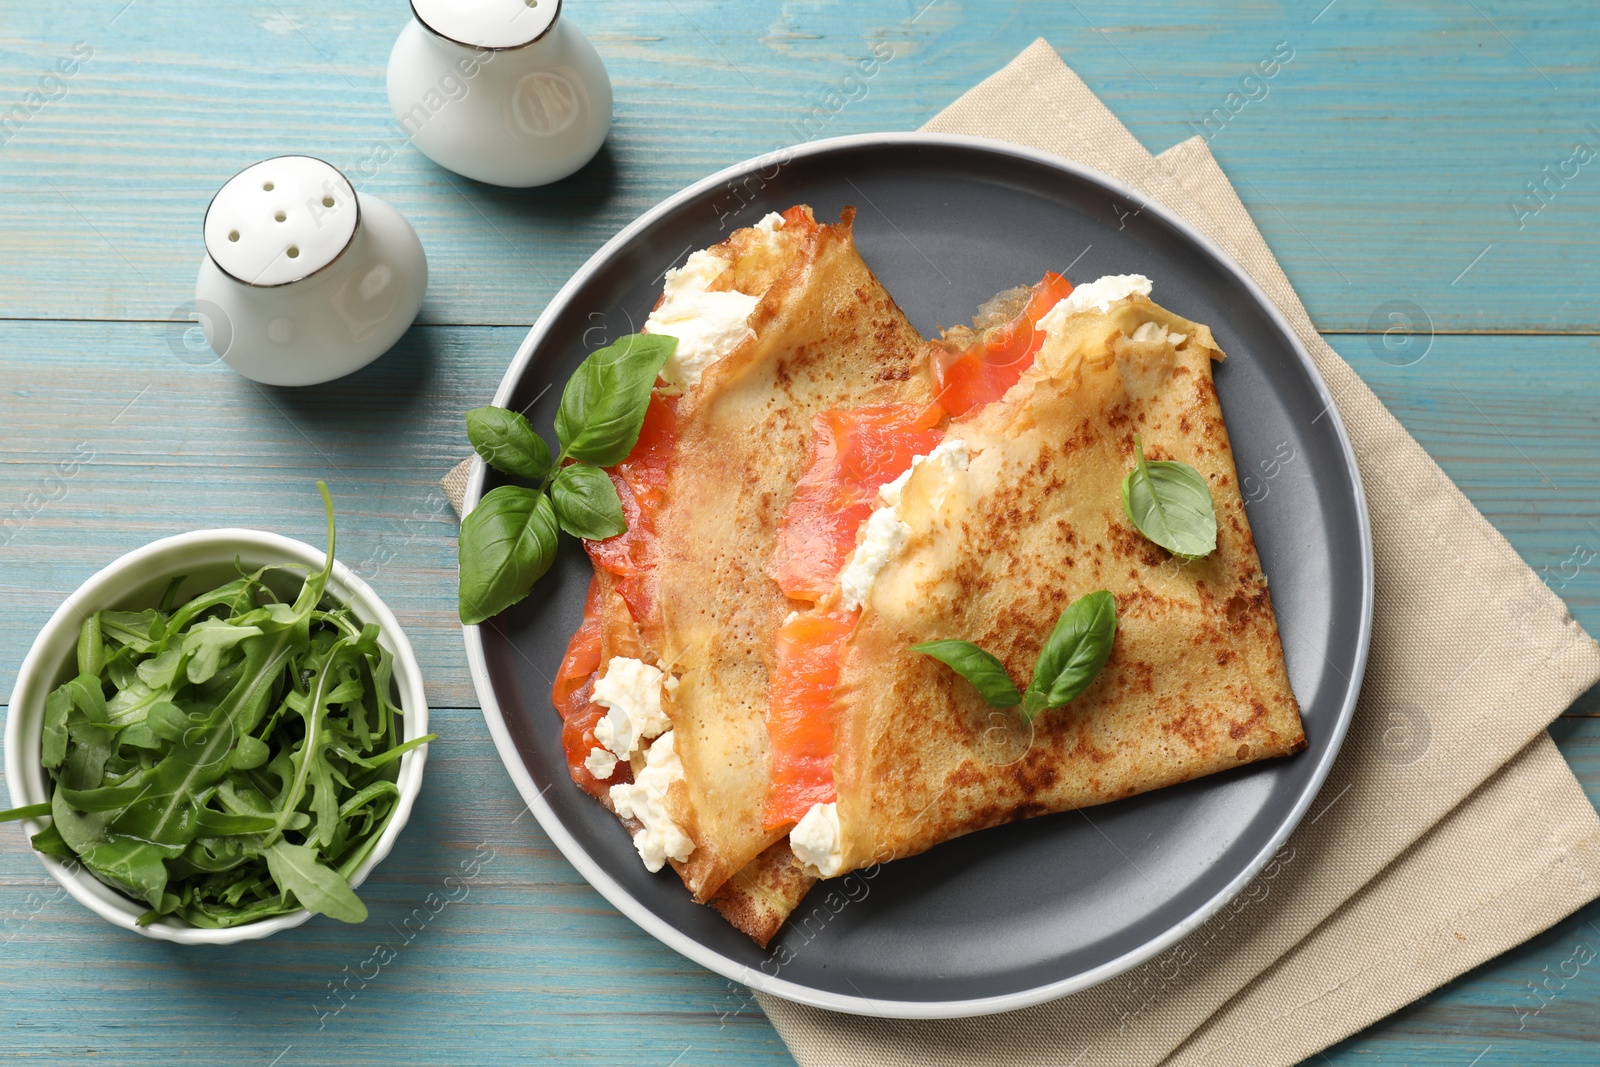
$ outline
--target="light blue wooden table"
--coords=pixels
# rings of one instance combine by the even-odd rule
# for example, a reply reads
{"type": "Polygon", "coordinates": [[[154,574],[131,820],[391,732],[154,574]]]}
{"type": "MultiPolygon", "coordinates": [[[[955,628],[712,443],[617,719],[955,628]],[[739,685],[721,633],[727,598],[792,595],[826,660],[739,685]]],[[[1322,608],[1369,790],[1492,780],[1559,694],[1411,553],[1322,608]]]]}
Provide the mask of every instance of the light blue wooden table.
{"type": "MultiPolygon", "coordinates": [[[[763,1065],[793,1062],[747,994],[666,950],[618,915],[573,872],[522,808],[477,711],[454,613],[455,524],[435,483],[465,450],[460,414],[490,396],[520,338],[557,287],[613,232],[674,189],[760,150],[808,136],[912,128],[1043,34],[1150,148],[1188,137],[1281,41],[1294,53],[1210,141],[1325,334],[1592,631],[1600,630],[1600,161],[1562,168],[1580,142],[1600,151],[1600,8],[1567,0],[1311,0],[1160,4],[975,0],[567,0],[567,16],[595,41],[615,80],[617,117],[607,150],[581,175],[547,190],[507,193],[446,174],[399,141],[384,101],[383,64],[408,11],[399,1],[5,0],[0,17],[0,612],[0,694],[35,633],[62,598],[107,560],[159,536],[201,526],[252,525],[319,542],[322,521],[312,482],[326,477],[341,507],[341,556],[374,582],[419,646],[438,732],[418,810],[398,847],[363,890],[373,916],[364,928],[322,921],[236,951],[175,948],[114,930],[57,892],[14,829],[0,835],[0,1058],[38,1063],[763,1065]],[[409,216],[429,251],[433,282],[418,325],[380,364],[335,385],[298,392],[262,389],[207,361],[188,318],[207,199],[240,166],[287,151],[326,157],[409,216]],[[445,876],[476,857],[479,872],[378,974],[363,961],[445,876]],[[892,40],[896,57],[841,106],[829,102],[872,39],[892,40]],[[1398,357],[1382,340],[1388,301],[1410,300],[1422,338],[1398,357]],[[72,78],[47,77],[75,48],[81,59],[72,78]],[[56,464],[77,456],[72,477],[50,477],[56,464]]],[[[1317,1064],[1495,1065],[1600,1063],[1600,967],[1562,967],[1580,946],[1600,950],[1600,907],[1595,906],[1314,1060],[1317,1064]]],[[[1587,694],[1552,730],[1593,797],[1600,794],[1600,699],[1587,694]]]]}

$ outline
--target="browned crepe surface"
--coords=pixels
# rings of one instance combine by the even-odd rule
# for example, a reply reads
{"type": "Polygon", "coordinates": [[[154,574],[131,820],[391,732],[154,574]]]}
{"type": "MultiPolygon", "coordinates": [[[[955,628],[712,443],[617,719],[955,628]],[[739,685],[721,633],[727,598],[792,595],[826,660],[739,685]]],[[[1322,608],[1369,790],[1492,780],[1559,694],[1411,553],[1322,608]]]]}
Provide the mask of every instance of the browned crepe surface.
{"type": "Polygon", "coordinates": [[[795,858],[785,838],[773,844],[729,878],[709,903],[734,926],[765,948],[818,879],[795,858]]]}
{"type": "Polygon", "coordinates": [[[1243,506],[1210,364],[1221,357],[1208,330],[1136,296],[1107,313],[1075,315],[1006,398],[952,424],[946,439],[961,437],[975,453],[968,474],[935,510],[932,471],[920,467],[906,487],[901,514],[913,531],[903,553],[882,570],[847,651],[838,688],[835,768],[847,870],[918,852],[961,834],[1021,818],[1098,804],[1303,748],[1305,743],[1263,574],[1243,506]],[[972,640],[998,656],[1020,688],[1026,686],[1043,641],[1066,605],[1099,588],[1117,598],[1118,629],[1110,660],[1084,694],[1025,727],[1015,711],[996,712],[947,667],[908,649],[915,642],[944,638],[972,640]],[[1218,548],[1202,561],[1182,562],[1145,539],[1124,515],[1119,485],[1131,467],[1136,430],[1150,459],[1177,459],[1197,467],[1211,485],[1219,522],[1218,548]],[[1187,336],[1181,344],[1129,341],[1139,324],[1152,321],[1187,336]]]}

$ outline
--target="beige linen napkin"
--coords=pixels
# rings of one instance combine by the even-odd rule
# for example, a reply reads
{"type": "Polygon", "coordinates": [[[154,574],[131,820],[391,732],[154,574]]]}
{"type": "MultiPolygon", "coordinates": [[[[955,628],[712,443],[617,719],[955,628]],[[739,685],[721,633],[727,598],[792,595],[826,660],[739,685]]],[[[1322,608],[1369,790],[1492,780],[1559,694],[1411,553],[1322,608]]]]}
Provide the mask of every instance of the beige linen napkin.
{"type": "Polygon", "coordinates": [[[1322,795],[1281,853],[1236,900],[1178,946],[1123,976],[1065,999],[1005,1015],[941,1022],[904,1022],[847,1016],[759,998],[802,1067],[979,1067],[983,1065],[1290,1064],[1331,1044],[1549,926],[1600,894],[1600,822],[1543,728],[1600,676],[1600,648],[1320,336],[1257,229],[1200,137],[1153,158],[1042,39],[931,121],[926,130],[994,137],[1053,152],[1107,172],[1185,218],[1230,253],[1272,298],[1305,344],[1334,396],[1360,463],[1373,527],[1377,596],[1371,654],[1354,724],[1322,795]]]}
{"type": "MultiPolygon", "coordinates": [[[[1031,1009],[973,1020],[902,1022],[852,1017],[759,997],[801,1067],[982,1067],[990,1065],[1290,1064],[1325,1047],[1536,933],[1600,894],[1600,822],[1543,728],[1600,676],[1600,649],[1320,336],[1240,201],[1199,137],[1152,157],[1042,40],[928,123],[927,130],[990,136],[1060,154],[1106,172],[1182,216],[1228,251],[1272,298],[1306,345],[1336,400],[1362,469],[1373,528],[1377,592],[1371,655],[1354,724],[1322,795],[1283,851],[1239,897],[1179,945],[1148,963],[1093,989],[1031,1009]]],[[[441,483],[459,510],[467,467],[464,463],[441,483]]]]}

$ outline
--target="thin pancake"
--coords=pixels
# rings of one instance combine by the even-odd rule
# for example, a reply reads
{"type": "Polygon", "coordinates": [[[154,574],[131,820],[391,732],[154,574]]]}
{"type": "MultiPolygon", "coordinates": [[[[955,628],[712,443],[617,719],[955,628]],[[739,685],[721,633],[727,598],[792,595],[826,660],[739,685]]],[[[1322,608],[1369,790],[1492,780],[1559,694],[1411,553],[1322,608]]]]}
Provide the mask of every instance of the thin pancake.
{"type": "Polygon", "coordinates": [[[912,529],[905,551],[882,569],[844,656],[836,699],[835,774],[845,871],[915,853],[958,835],[1021,818],[1098,804],[1305,747],[1266,585],[1237,486],[1237,475],[1210,368],[1221,355],[1209,331],[1134,295],[1102,313],[1091,310],[1067,318],[1045,343],[1034,365],[1002,399],[950,424],[946,439],[964,439],[973,455],[965,475],[943,478],[928,465],[914,471],[903,493],[902,518],[912,529]],[[1118,630],[1110,659],[1085,693],[1025,727],[1015,712],[996,712],[946,667],[909,649],[916,642],[945,638],[972,640],[997,655],[1019,687],[1027,683],[1045,637],[1066,605],[1099,588],[1117,598],[1118,630]],[[1182,562],[1145,539],[1124,515],[1119,485],[1132,465],[1135,431],[1150,459],[1178,459],[1197,467],[1211,485],[1219,523],[1218,548],[1201,561],[1182,562]],[[1163,326],[1157,340],[1130,341],[1142,324],[1163,326]]]}
{"type": "Polygon", "coordinates": [[[832,407],[928,400],[931,395],[920,338],[856,252],[851,235],[852,209],[838,225],[824,226],[772,284],[749,319],[756,336],[708,368],[701,383],[682,398],[678,410],[678,441],[670,467],[665,501],[657,517],[657,587],[662,625],[661,655],[680,679],[670,712],[687,788],[672,797],[674,816],[697,845],[686,863],[675,865],[698,900],[707,900],[733,875],[783,836],[785,829],[767,830],[760,817],[769,782],[769,746],[764,718],[775,631],[793,606],[764,571],[772,557],[778,524],[803,468],[814,417],[832,407]]]}

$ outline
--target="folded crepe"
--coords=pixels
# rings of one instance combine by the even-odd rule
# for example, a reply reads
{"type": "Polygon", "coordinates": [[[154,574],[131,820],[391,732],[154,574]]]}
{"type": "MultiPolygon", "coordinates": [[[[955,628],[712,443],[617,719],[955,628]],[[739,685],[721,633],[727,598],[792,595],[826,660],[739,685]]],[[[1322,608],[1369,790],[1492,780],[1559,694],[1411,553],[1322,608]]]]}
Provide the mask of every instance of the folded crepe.
{"type": "Polygon", "coordinates": [[[1104,802],[1305,747],[1272,609],[1245,515],[1210,364],[1222,358],[1208,329],[1153,305],[1145,278],[1111,277],[1076,290],[1056,274],[990,301],[973,322],[924,345],[854,250],[848,209],[838,226],[818,226],[807,208],[793,208],[702,252],[673,273],[646,329],[680,338],[632,455],[612,472],[630,525],[626,535],[588,544],[597,576],[554,690],[574,779],[619,815],[650,870],[670,863],[691,891],[764,946],[815,882],[1006,821],[1104,802]],[[966,681],[909,646],[946,637],[973,641],[996,654],[1016,682],[1024,683],[1063,607],[1101,588],[1115,597],[1119,627],[1108,662],[1083,694],[1032,721],[988,707],[966,681]],[[1207,478],[1218,518],[1218,549],[1200,560],[1179,560],[1143,537],[1124,514],[1120,483],[1133,464],[1136,431],[1149,459],[1181,459],[1207,478]]]}
{"type": "MultiPolygon", "coordinates": [[[[1081,288],[1033,323],[1046,336],[1023,370],[1011,365],[1000,398],[958,405],[935,451],[884,492],[837,584],[777,636],[831,643],[809,666],[830,697],[797,727],[797,717],[773,722],[775,778],[767,809],[795,819],[790,845],[802,868],[823,878],[915,853],[960,835],[1014,820],[1098,804],[1304,748],[1305,742],[1267,589],[1247,520],[1210,364],[1223,358],[1209,330],[1151,303],[1147,279],[1120,275],[1081,288]],[[973,686],[911,645],[944,638],[972,641],[997,656],[1021,689],[1062,609],[1096,589],[1116,598],[1117,630],[1109,659],[1084,693],[1032,721],[988,706],[973,686]],[[1145,538],[1125,515],[1120,484],[1134,464],[1136,432],[1149,459],[1176,459],[1197,468],[1210,486],[1218,522],[1217,548],[1204,558],[1183,561],[1145,538]]],[[[961,364],[1003,325],[951,332],[935,346],[932,362],[946,401],[961,364]]],[[[978,326],[1007,317],[989,308],[978,326]]]]}
{"type": "Polygon", "coordinates": [[[565,722],[564,741],[574,780],[622,817],[648,868],[670,863],[699,901],[721,894],[719,909],[763,943],[776,927],[767,901],[798,898],[813,880],[788,854],[784,827],[770,828],[761,819],[770,773],[765,711],[774,633],[792,606],[764,571],[774,554],[777,526],[805,463],[814,418],[831,408],[928,402],[931,395],[922,340],[854,249],[850,208],[837,225],[818,225],[807,207],[794,207],[699,253],[666,276],[665,290],[644,331],[678,337],[633,453],[612,472],[630,528],[623,536],[586,544],[597,569],[583,624],[573,638],[552,694],[565,722]]]}

